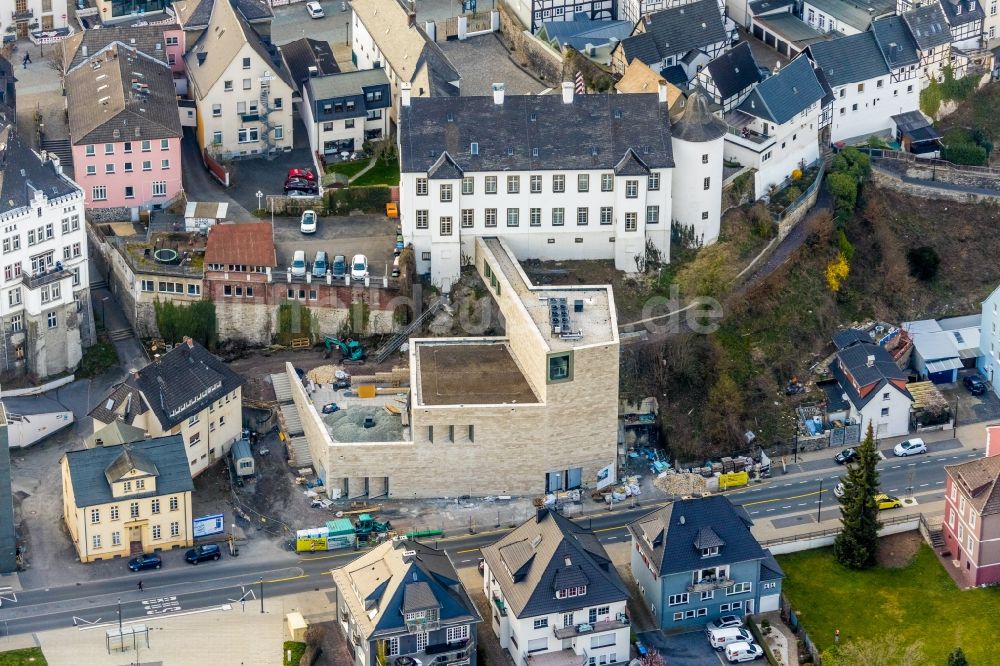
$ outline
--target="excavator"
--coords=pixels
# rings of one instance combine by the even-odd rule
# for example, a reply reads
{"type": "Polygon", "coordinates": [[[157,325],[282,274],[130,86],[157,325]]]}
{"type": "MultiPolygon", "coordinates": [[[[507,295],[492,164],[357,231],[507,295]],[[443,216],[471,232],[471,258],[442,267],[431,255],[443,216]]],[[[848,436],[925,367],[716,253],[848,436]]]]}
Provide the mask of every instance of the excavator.
{"type": "Polygon", "coordinates": [[[341,340],[335,337],[329,336],[325,336],[326,357],[330,357],[333,347],[337,347],[341,351],[344,362],[362,363],[366,356],[366,352],[360,343],[354,339],[341,340]]]}

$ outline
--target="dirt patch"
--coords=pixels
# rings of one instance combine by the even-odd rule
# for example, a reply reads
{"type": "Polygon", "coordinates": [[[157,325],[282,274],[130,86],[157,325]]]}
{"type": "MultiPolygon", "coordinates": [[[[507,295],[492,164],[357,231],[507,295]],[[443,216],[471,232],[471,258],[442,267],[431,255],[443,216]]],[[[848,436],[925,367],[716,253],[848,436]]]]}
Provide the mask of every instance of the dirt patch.
{"type": "Polygon", "coordinates": [[[918,531],[911,531],[887,536],[880,539],[877,556],[877,565],[884,568],[905,568],[916,554],[923,540],[918,531]]]}

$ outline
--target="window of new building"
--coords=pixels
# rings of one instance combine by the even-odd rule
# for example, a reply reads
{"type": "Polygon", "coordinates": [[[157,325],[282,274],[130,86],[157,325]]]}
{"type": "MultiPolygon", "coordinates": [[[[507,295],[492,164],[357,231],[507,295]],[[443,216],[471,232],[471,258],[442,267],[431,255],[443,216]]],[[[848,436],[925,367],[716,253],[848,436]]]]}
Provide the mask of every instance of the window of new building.
{"type": "Polygon", "coordinates": [[[562,353],[552,354],[548,356],[548,383],[553,383],[572,380],[572,352],[564,352],[562,353]]]}

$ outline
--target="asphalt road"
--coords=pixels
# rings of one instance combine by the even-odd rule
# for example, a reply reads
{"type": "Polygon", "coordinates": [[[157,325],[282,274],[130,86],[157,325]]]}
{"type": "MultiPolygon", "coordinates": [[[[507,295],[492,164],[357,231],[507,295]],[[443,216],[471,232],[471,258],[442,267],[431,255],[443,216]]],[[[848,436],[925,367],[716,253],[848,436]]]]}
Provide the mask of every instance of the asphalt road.
{"type": "MultiPolygon", "coordinates": [[[[356,557],[355,551],[298,557],[293,555],[268,561],[237,559],[221,563],[206,562],[194,567],[170,553],[162,570],[120,575],[116,578],[57,588],[30,590],[14,594],[0,591],[0,635],[15,634],[72,626],[96,628],[116,624],[119,598],[123,622],[137,622],[159,614],[187,613],[227,605],[246,604],[247,613],[260,594],[283,595],[333,587],[329,572],[356,557]],[[143,592],[136,588],[140,578],[144,584],[143,592]]],[[[831,491],[844,469],[834,463],[831,458],[802,464],[810,469],[784,475],[777,469],[775,476],[758,485],[727,494],[735,503],[742,504],[755,520],[768,519],[787,527],[813,514],[822,498],[824,519],[834,517],[839,508],[831,491]]],[[[879,465],[883,490],[904,497],[910,485],[918,503],[934,501],[943,497],[944,467],[983,454],[962,448],[957,439],[929,443],[929,454],[905,458],[894,458],[889,450],[882,452],[886,457],[879,465]]],[[[627,539],[627,524],[660,504],[640,502],[638,507],[623,506],[587,517],[587,523],[604,543],[627,539]]],[[[502,528],[469,535],[457,535],[429,543],[446,549],[459,568],[477,565],[480,549],[508,530],[502,528]]]]}

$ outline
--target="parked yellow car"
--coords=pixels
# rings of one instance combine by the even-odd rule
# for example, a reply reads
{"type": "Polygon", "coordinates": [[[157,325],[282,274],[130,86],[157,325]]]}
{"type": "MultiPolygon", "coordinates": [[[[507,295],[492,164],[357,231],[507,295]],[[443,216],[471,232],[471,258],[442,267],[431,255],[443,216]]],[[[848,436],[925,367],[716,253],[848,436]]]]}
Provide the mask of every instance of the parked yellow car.
{"type": "Polygon", "coordinates": [[[875,499],[877,506],[879,510],[884,510],[896,508],[900,508],[904,505],[899,498],[885,494],[877,494],[874,499],[875,499]]]}

